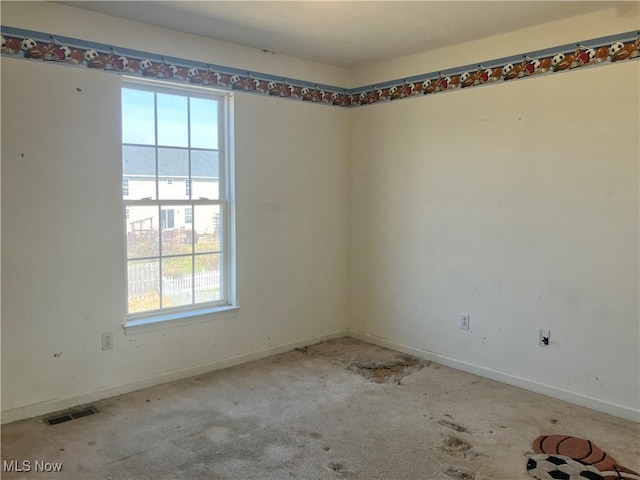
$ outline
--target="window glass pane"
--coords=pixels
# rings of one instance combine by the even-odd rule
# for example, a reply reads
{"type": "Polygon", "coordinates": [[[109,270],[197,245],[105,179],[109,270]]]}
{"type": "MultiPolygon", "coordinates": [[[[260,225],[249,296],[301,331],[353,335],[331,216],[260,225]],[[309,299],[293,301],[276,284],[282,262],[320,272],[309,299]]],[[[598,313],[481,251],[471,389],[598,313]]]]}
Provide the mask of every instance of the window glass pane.
{"type": "Polygon", "coordinates": [[[192,282],[192,255],[182,257],[162,259],[162,278],[163,308],[187,305],[193,303],[192,282]]]}
{"type": "Polygon", "coordinates": [[[159,289],[160,283],[159,260],[143,260],[141,261],[132,261],[128,262],[128,309],[129,313],[133,313],[156,309],[160,309],[160,302],[159,289]]]}
{"type": "Polygon", "coordinates": [[[155,144],[155,136],[154,93],[144,91],[129,89],[122,89],[122,135],[123,143],[132,143],[150,145],[155,144]]]}
{"type": "Polygon", "coordinates": [[[188,98],[183,96],[157,94],[157,101],[158,127],[158,145],[184,147],[188,147],[188,98]]]}
{"type": "MultiPolygon", "coordinates": [[[[156,170],[155,161],[155,147],[145,147],[131,146],[123,145],[123,177],[127,177],[128,183],[128,198],[133,199],[140,199],[145,198],[156,199],[156,183],[155,174],[156,170]]],[[[125,193],[123,183],[123,195],[125,193]]]]}
{"type": "Polygon", "coordinates": [[[191,98],[190,112],[191,120],[191,148],[201,148],[218,149],[218,101],[198,98],[191,98]]]}
{"type": "Polygon", "coordinates": [[[174,200],[183,199],[189,199],[186,192],[184,180],[189,178],[189,154],[187,149],[163,148],[158,148],[158,183],[159,199],[170,199],[174,200]]]}
{"type": "Polygon", "coordinates": [[[127,254],[128,258],[135,258],[159,256],[159,238],[158,234],[160,222],[158,216],[158,208],[155,206],[128,206],[128,217],[126,221],[127,235],[127,254]]]}
{"type": "Polygon", "coordinates": [[[220,260],[220,254],[209,254],[205,255],[199,255],[195,256],[194,285],[195,302],[204,302],[217,301],[222,299],[220,260]]]}
{"type": "Polygon", "coordinates": [[[162,255],[192,254],[192,224],[185,221],[189,220],[188,216],[192,216],[191,207],[180,205],[171,206],[169,205],[163,205],[161,209],[162,241],[162,255]]]}
{"type": "Polygon", "coordinates": [[[204,206],[194,205],[193,218],[195,234],[195,252],[218,252],[221,250],[220,237],[222,222],[220,207],[216,205],[212,206],[204,206]]]}
{"type": "Polygon", "coordinates": [[[219,155],[217,151],[203,150],[191,150],[191,157],[192,195],[194,199],[202,198],[215,199],[219,199],[219,155]]]}

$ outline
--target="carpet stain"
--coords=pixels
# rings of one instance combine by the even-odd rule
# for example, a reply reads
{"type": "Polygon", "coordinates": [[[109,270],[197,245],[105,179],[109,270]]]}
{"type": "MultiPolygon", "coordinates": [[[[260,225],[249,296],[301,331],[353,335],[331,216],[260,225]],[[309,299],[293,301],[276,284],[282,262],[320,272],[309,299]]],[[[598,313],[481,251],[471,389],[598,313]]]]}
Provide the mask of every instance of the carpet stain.
{"type": "Polygon", "coordinates": [[[457,424],[456,423],[445,420],[441,420],[437,422],[437,423],[441,425],[452,429],[458,432],[465,433],[472,433],[471,431],[464,427],[457,424]]]}
{"type": "Polygon", "coordinates": [[[338,477],[346,477],[350,476],[353,472],[348,469],[342,462],[330,462],[328,466],[332,470],[336,473],[338,477]]]}
{"type": "Polygon", "coordinates": [[[449,467],[444,473],[448,476],[460,480],[473,480],[474,477],[472,475],[465,471],[457,468],[451,467],[449,467]]]}
{"type": "Polygon", "coordinates": [[[455,435],[449,435],[444,439],[442,448],[451,455],[456,456],[463,456],[468,457],[470,452],[472,452],[472,445],[464,440],[460,438],[455,435]]]}

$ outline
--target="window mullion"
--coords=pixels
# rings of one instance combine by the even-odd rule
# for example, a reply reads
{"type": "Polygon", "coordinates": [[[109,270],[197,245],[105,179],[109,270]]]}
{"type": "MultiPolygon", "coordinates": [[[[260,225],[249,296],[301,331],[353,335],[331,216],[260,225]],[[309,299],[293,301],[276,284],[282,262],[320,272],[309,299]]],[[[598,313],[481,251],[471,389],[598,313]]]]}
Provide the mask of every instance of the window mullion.
{"type": "Polygon", "coordinates": [[[164,308],[163,307],[163,266],[162,243],[162,236],[163,232],[162,221],[162,209],[161,205],[158,205],[158,243],[159,241],[158,249],[159,255],[158,259],[159,265],[159,301],[160,309],[164,308]]]}
{"type": "Polygon", "coordinates": [[[225,268],[221,269],[221,274],[224,273],[224,277],[222,283],[224,298],[229,298],[229,274],[228,276],[229,266],[228,227],[228,214],[227,201],[221,205],[220,209],[222,213],[221,225],[222,233],[220,240],[220,244],[222,252],[222,260],[225,268]]]}
{"type": "MultiPolygon", "coordinates": [[[[192,169],[191,120],[191,98],[188,96],[187,103],[187,134],[188,156],[188,176],[187,180],[188,186],[188,198],[191,202],[193,198],[193,192],[191,179],[192,177],[192,169]]],[[[193,202],[191,205],[191,260],[191,304],[196,304],[195,285],[195,217],[195,210],[193,202]]]]}
{"type": "Polygon", "coordinates": [[[159,278],[159,283],[158,287],[159,295],[159,304],[161,310],[163,307],[163,263],[162,240],[163,231],[162,218],[162,207],[160,202],[159,181],[159,169],[158,146],[158,106],[157,93],[154,91],[154,140],[155,162],[155,197],[158,202],[157,208],[158,218],[158,248],[159,256],[158,260],[159,278]]]}
{"type": "Polygon", "coordinates": [[[191,243],[191,251],[192,253],[191,260],[192,270],[191,268],[192,278],[192,304],[195,304],[195,244],[195,225],[196,214],[194,206],[192,206],[192,214],[191,243]]]}
{"type": "Polygon", "coordinates": [[[227,187],[224,181],[220,181],[226,178],[225,166],[226,152],[225,144],[226,136],[226,120],[224,116],[224,112],[227,109],[222,106],[223,102],[219,102],[218,109],[218,133],[217,131],[218,139],[218,197],[227,199],[227,187]]]}
{"type": "Polygon", "coordinates": [[[196,205],[201,206],[210,205],[212,206],[225,204],[227,202],[222,199],[201,199],[189,201],[187,200],[164,200],[142,199],[124,200],[123,203],[126,206],[151,206],[166,205],[187,206],[196,205]]]}

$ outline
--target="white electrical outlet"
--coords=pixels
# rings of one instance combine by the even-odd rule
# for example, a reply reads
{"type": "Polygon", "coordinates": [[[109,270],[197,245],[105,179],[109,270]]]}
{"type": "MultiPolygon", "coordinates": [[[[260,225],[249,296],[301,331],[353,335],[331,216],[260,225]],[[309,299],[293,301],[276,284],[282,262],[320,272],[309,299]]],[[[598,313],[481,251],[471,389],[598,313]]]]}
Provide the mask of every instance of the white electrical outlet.
{"type": "Polygon", "coordinates": [[[550,330],[541,328],[539,331],[539,345],[542,346],[548,346],[550,342],[550,330]]]}
{"type": "Polygon", "coordinates": [[[113,348],[113,334],[110,332],[105,332],[103,333],[102,334],[102,349],[103,351],[108,350],[112,350],[113,348]]]}
{"type": "Polygon", "coordinates": [[[470,326],[470,314],[466,314],[462,313],[460,317],[460,329],[467,330],[469,330],[470,326]]]}

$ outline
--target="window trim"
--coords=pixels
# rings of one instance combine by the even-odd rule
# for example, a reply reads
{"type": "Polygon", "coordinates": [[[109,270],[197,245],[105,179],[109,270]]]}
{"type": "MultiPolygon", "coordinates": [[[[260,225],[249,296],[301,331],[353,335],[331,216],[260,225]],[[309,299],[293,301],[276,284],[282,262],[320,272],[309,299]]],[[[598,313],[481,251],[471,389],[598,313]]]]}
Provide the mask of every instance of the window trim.
{"type": "MultiPolygon", "coordinates": [[[[218,89],[170,83],[154,80],[123,76],[120,91],[125,88],[131,88],[165,94],[181,94],[193,97],[210,99],[216,96],[222,108],[218,108],[218,128],[220,141],[218,147],[219,169],[218,180],[219,198],[210,202],[220,206],[222,213],[222,229],[224,233],[220,238],[221,251],[226,253],[221,256],[221,271],[224,267],[221,301],[174,307],[130,314],[126,312],[124,327],[126,334],[148,331],[158,328],[164,328],[201,322],[228,316],[240,308],[237,302],[236,279],[235,162],[234,136],[233,93],[218,89]]],[[[122,236],[125,246],[124,262],[125,266],[125,299],[128,303],[128,282],[127,229],[122,236]]],[[[193,199],[188,200],[165,200],[170,205],[192,204],[193,199]]],[[[125,209],[135,202],[136,206],[140,202],[123,198],[123,218],[125,209]]],[[[159,199],[153,202],[165,201],[159,199]]]]}

